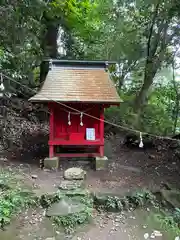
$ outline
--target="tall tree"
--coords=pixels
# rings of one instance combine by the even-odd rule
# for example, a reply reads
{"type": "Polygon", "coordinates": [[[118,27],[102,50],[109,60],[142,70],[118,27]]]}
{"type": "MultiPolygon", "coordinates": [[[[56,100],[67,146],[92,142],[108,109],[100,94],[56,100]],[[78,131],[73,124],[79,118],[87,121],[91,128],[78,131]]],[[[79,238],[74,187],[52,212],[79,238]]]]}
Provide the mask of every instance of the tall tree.
{"type": "Polygon", "coordinates": [[[177,6],[175,1],[163,0],[157,0],[150,3],[149,1],[140,1],[140,5],[138,7],[138,12],[141,17],[142,21],[141,27],[143,27],[145,36],[146,52],[146,56],[144,74],[144,80],[141,88],[136,97],[134,107],[137,113],[144,105],[147,101],[148,95],[148,91],[153,82],[154,77],[158,71],[163,65],[164,63],[169,61],[171,52],[169,51],[169,47],[175,45],[173,44],[178,44],[178,39],[180,35],[179,26],[180,20],[178,16],[178,11],[177,6]]]}
{"type": "MultiPolygon", "coordinates": [[[[44,13],[42,19],[42,24],[44,28],[43,36],[41,38],[41,44],[43,51],[43,56],[49,58],[57,58],[59,54],[58,53],[58,46],[57,41],[59,34],[60,27],[63,31],[63,35],[64,45],[66,52],[66,58],[70,58],[75,57],[76,54],[80,56],[80,51],[78,51],[78,48],[75,48],[75,44],[77,37],[81,35],[85,32],[91,33],[92,29],[89,24],[89,23],[94,21],[89,19],[93,11],[96,6],[96,0],[94,3],[89,0],[81,0],[83,1],[75,0],[52,0],[48,2],[48,7],[44,13]]],[[[43,81],[47,71],[46,64],[42,63],[41,66],[41,81],[43,81]]]]}
{"type": "MultiPolygon", "coordinates": [[[[48,0],[40,1],[42,0],[22,1],[23,0],[15,1],[10,0],[6,1],[2,0],[0,4],[0,26],[4,26],[0,30],[0,65],[2,69],[6,69],[6,73],[13,77],[18,81],[23,81],[24,84],[28,84],[30,88],[39,83],[34,81],[34,72],[38,72],[37,68],[42,60],[42,58],[56,58],[58,55],[58,47],[57,40],[59,31],[59,27],[63,28],[65,32],[74,37],[76,31],[76,35],[78,35],[81,29],[88,30],[86,18],[90,21],[89,15],[95,4],[88,0],[78,1],[80,0],[48,0]]],[[[24,93],[26,89],[22,89],[11,83],[11,87],[16,91],[24,93]]],[[[42,65],[41,68],[41,79],[43,79],[45,72],[42,65]]],[[[71,46],[71,42],[69,42],[69,49],[71,46]]],[[[27,92],[27,97],[29,96],[29,92],[27,92]]]]}

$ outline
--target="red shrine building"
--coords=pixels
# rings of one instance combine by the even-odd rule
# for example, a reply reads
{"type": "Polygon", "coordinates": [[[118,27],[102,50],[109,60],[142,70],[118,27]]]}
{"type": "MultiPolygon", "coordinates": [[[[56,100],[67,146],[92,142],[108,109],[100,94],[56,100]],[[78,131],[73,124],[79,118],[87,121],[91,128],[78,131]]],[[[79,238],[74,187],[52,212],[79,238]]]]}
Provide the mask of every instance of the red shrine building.
{"type": "Polygon", "coordinates": [[[29,100],[32,102],[48,104],[50,114],[49,127],[49,158],[58,157],[104,157],[104,113],[105,109],[113,105],[118,105],[121,101],[114,85],[110,77],[108,69],[108,64],[114,64],[103,61],[85,61],[53,60],[49,62],[49,69],[42,87],[38,93],[29,100]]]}

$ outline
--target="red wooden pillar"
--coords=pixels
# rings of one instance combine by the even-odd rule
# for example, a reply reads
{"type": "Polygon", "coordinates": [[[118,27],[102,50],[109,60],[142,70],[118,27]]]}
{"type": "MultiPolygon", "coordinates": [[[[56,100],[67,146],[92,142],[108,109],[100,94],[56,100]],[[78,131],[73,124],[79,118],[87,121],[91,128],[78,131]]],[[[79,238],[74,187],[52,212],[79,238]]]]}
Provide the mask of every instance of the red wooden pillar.
{"type": "MultiPolygon", "coordinates": [[[[52,141],[54,140],[54,107],[52,103],[49,103],[50,118],[49,125],[49,140],[52,141]]],[[[49,158],[50,158],[54,157],[54,145],[49,145],[49,158]]]]}
{"type": "Polygon", "coordinates": [[[99,151],[100,157],[104,157],[104,107],[103,104],[100,108],[100,141],[102,145],[99,147],[99,151]]]}

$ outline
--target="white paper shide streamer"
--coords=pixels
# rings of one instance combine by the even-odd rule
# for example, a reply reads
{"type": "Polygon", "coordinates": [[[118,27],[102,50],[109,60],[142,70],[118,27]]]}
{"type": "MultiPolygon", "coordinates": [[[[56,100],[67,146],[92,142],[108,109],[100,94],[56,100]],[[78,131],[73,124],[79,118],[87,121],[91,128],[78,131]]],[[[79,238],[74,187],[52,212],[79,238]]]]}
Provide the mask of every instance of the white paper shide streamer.
{"type": "MultiPolygon", "coordinates": [[[[83,121],[83,112],[81,112],[80,115],[80,126],[84,126],[83,121]]],[[[68,112],[68,124],[70,127],[71,123],[71,112],[68,112]]],[[[79,113],[78,112],[78,114],[79,114],[79,113]]]]}
{"type": "Polygon", "coordinates": [[[81,112],[80,117],[80,126],[83,126],[83,121],[82,120],[83,116],[83,112],[81,112]]]}
{"type": "Polygon", "coordinates": [[[142,132],[140,132],[140,139],[139,148],[143,148],[144,144],[143,143],[142,132]]]}
{"type": "Polygon", "coordinates": [[[71,113],[69,111],[68,116],[68,124],[70,127],[71,123],[71,113]]]}
{"type": "Polygon", "coordinates": [[[0,82],[0,97],[4,96],[3,95],[3,92],[5,89],[3,82],[3,77],[1,72],[0,80],[1,84],[0,82]]]}

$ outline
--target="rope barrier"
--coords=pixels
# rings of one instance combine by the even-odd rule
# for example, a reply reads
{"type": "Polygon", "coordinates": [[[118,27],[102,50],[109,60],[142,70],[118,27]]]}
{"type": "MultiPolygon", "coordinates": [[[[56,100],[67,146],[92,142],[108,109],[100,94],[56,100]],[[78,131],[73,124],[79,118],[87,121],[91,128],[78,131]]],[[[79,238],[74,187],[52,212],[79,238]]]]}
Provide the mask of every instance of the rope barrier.
{"type": "MultiPolygon", "coordinates": [[[[179,141],[180,141],[180,140],[165,136],[156,135],[151,133],[146,132],[142,132],[138,130],[130,128],[120,125],[116,124],[106,120],[103,120],[87,113],[83,113],[83,114],[96,120],[101,121],[112,126],[119,128],[126,131],[133,132],[140,135],[140,139],[142,139],[142,135],[148,135],[155,138],[164,140],[179,141]]],[[[67,104],[62,103],[49,98],[46,96],[42,94],[42,96],[46,97],[49,101],[53,101],[54,102],[71,110],[80,114],[82,113],[81,111],[77,109],[67,105],[67,104]]],[[[25,88],[35,93],[36,94],[37,92],[29,87],[23,84],[8,76],[3,73],[1,73],[3,76],[11,81],[16,83],[25,88]]]]}

